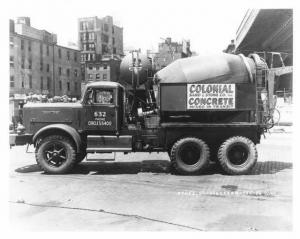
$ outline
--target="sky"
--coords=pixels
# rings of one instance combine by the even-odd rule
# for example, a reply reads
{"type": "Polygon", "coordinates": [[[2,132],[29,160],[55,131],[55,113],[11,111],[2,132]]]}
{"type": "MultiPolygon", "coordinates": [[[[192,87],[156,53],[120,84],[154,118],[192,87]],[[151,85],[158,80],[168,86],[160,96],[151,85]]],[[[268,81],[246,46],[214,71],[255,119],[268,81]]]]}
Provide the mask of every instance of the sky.
{"type": "Polygon", "coordinates": [[[158,43],[162,41],[162,38],[170,37],[175,41],[181,42],[184,39],[189,39],[191,43],[191,50],[200,53],[220,52],[227,47],[231,39],[235,38],[236,31],[248,8],[242,6],[228,3],[223,5],[221,1],[203,1],[184,0],[186,1],[146,0],[129,0],[125,1],[117,0],[72,0],[45,0],[41,1],[31,0],[26,0],[22,1],[10,0],[8,15],[10,19],[14,19],[19,16],[29,16],[31,19],[31,25],[38,29],[43,29],[58,34],[58,44],[67,46],[68,42],[73,42],[77,43],[78,36],[77,19],[81,17],[97,16],[102,17],[109,15],[113,16],[115,24],[123,27],[124,49],[137,49],[141,48],[144,53],[148,49],[152,51],[157,51],[158,43]]]}

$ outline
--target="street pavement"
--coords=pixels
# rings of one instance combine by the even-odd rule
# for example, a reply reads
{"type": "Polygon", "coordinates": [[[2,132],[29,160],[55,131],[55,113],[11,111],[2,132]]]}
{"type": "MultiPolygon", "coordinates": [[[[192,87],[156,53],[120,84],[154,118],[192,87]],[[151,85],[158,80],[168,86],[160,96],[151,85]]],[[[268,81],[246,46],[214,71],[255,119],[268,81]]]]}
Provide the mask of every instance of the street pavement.
{"type": "MultiPolygon", "coordinates": [[[[116,160],[112,161],[114,155],[90,155],[68,175],[48,175],[43,173],[35,163],[34,153],[25,153],[26,148],[18,146],[11,149],[10,154],[10,172],[9,176],[10,188],[10,222],[12,230],[58,231],[167,231],[292,231],[292,133],[275,133],[266,135],[266,139],[262,138],[261,144],[257,146],[259,156],[257,164],[249,175],[231,176],[223,174],[221,170],[212,164],[203,175],[193,176],[180,176],[171,174],[169,168],[169,159],[167,153],[140,153],[124,155],[120,153],[116,154],[116,160]]],[[[34,148],[28,148],[32,152],[34,148]]]]}

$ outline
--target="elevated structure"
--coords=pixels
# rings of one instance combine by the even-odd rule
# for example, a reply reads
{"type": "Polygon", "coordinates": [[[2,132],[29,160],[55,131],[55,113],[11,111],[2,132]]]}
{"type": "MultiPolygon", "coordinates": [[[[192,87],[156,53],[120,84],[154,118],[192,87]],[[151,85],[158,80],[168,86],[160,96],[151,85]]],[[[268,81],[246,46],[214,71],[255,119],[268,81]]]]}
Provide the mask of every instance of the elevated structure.
{"type": "Polygon", "coordinates": [[[269,77],[273,78],[275,87],[274,88],[275,92],[286,91],[292,92],[293,50],[293,9],[251,9],[248,10],[237,31],[235,44],[236,48],[235,53],[242,53],[246,55],[255,52],[262,56],[266,61],[270,70],[269,77]]]}

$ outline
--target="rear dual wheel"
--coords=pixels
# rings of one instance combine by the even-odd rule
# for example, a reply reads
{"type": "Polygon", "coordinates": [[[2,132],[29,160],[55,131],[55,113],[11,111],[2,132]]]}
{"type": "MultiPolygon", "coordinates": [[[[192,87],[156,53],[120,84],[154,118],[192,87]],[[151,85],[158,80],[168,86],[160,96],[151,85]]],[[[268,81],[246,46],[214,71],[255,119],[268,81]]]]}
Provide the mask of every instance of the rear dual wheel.
{"type": "Polygon", "coordinates": [[[256,163],[257,161],[257,151],[254,143],[249,139],[245,137],[240,136],[236,136],[230,138],[223,143],[220,147],[218,151],[218,161],[225,172],[232,175],[238,175],[245,174],[249,173],[256,163]]]}
{"type": "Polygon", "coordinates": [[[193,174],[202,172],[208,164],[209,160],[209,148],[207,144],[202,140],[198,138],[190,137],[186,137],[188,138],[183,138],[177,141],[173,146],[170,151],[170,155],[172,167],[177,172],[181,174],[193,174]]]}

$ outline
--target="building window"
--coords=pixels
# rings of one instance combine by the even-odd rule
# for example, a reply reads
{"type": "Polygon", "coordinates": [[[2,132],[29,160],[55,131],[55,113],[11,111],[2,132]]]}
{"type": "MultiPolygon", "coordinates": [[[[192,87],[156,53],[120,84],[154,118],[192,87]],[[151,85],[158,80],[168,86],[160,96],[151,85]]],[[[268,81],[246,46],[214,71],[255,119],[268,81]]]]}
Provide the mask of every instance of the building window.
{"type": "Polygon", "coordinates": [[[70,69],[67,69],[67,75],[69,78],[70,74],[70,69]]]}
{"type": "Polygon", "coordinates": [[[40,71],[43,71],[43,61],[41,61],[40,64],[40,71]]]}
{"type": "Polygon", "coordinates": [[[25,59],[26,58],[22,57],[21,62],[21,68],[24,69],[25,67],[25,59]]]}
{"type": "Polygon", "coordinates": [[[91,65],[88,66],[89,70],[93,70],[93,65],[89,64],[91,65]]]}
{"type": "Polygon", "coordinates": [[[100,73],[96,74],[96,80],[99,80],[100,78],[100,74],[98,74],[100,73]]]}
{"type": "Polygon", "coordinates": [[[50,66],[51,65],[47,64],[47,72],[51,71],[50,70],[50,66]]]}
{"type": "Polygon", "coordinates": [[[77,52],[74,52],[74,61],[77,62],[77,52]]]}
{"type": "Polygon", "coordinates": [[[69,62],[70,58],[70,53],[71,52],[67,51],[67,59],[69,62]]]}
{"type": "Polygon", "coordinates": [[[49,46],[47,44],[46,51],[47,56],[49,56],[49,46]]]}
{"type": "Polygon", "coordinates": [[[102,44],[102,54],[104,54],[108,53],[108,50],[106,45],[102,44]]]}
{"type": "Polygon", "coordinates": [[[12,67],[13,69],[14,65],[14,56],[10,56],[10,67],[12,67]]]}
{"type": "Polygon", "coordinates": [[[28,41],[28,51],[31,52],[31,41],[28,41]]]}
{"type": "Polygon", "coordinates": [[[21,87],[24,88],[24,79],[22,79],[21,87]]]}
{"type": "Polygon", "coordinates": [[[74,76],[77,77],[78,75],[78,70],[76,68],[74,71],[74,76]]]}
{"type": "Polygon", "coordinates": [[[40,55],[43,55],[43,45],[44,44],[40,43],[40,55]]]}
{"type": "Polygon", "coordinates": [[[104,64],[103,69],[107,69],[107,65],[105,65],[104,64]]]}
{"type": "Polygon", "coordinates": [[[10,76],[10,87],[12,87],[12,89],[15,85],[14,76],[10,76]]]}
{"type": "Polygon", "coordinates": [[[24,40],[21,40],[21,50],[24,50],[24,40]]]}
{"type": "Polygon", "coordinates": [[[94,29],[94,22],[92,21],[84,21],[80,22],[80,29],[83,30],[90,30],[94,29]]]}
{"type": "Polygon", "coordinates": [[[95,34],[92,32],[88,34],[89,41],[90,40],[94,40],[95,38],[95,34]]]}
{"type": "Polygon", "coordinates": [[[112,32],[114,35],[114,26],[112,26],[112,32]]]}
{"type": "Polygon", "coordinates": [[[50,85],[51,81],[50,77],[47,77],[47,90],[50,90],[50,85]]]}
{"type": "Polygon", "coordinates": [[[28,60],[28,68],[31,69],[32,69],[32,59],[30,57],[28,60]]]}
{"type": "Polygon", "coordinates": [[[101,35],[101,39],[104,43],[108,43],[109,39],[108,35],[102,33],[101,35]]]}
{"type": "Polygon", "coordinates": [[[103,74],[103,80],[107,80],[107,74],[103,74]]]}
{"type": "Polygon", "coordinates": [[[116,54],[116,48],[114,46],[113,50],[113,54],[116,54]]]}
{"type": "Polygon", "coordinates": [[[94,43],[90,43],[89,46],[89,50],[95,50],[95,44],[94,43]]]}
{"type": "Polygon", "coordinates": [[[108,24],[105,23],[104,26],[104,31],[108,32],[109,29],[108,24]]]}
{"type": "Polygon", "coordinates": [[[114,46],[115,43],[115,38],[113,36],[112,40],[114,46]]]}
{"type": "Polygon", "coordinates": [[[29,88],[32,89],[32,75],[29,75],[29,88]]]}
{"type": "Polygon", "coordinates": [[[93,75],[91,74],[87,75],[89,76],[89,80],[92,80],[93,79],[93,75]]]}
{"type": "Polygon", "coordinates": [[[67,91],[70,91],[70,82],[67,82],[67,91]]]}
{"type": "Polygon", "coordinates": [[[58,51],[58,55],[61,60],[61,49],[59,47],[58,51]]]}
{"type": "Polygon", "coordinates": [[[81,39],[82,41],[86,41],[87,37],[86,38],[87,34],[86,33],[82,33],[81,35],[81,39]]]}
{"type": "Polygon", "coordinates": [[[62,69],[63,68],[59,67],[58,71],[60,72],[58,72],[61,77],[62,73],[62,69]]]}
{"type": "Polygon", "coordinates": [[[59,81],[59,90],[62,90],[62,81],[59,81]]]}
{"type": "Polygon", "coordinates": [[[74,86],[75,92],[77,92],[78,87],[78,83],[76,81],[74,86]]]}
{"type": "Polygon", "coordinates": [[[43,77],[41,77],[40,85],[40,89],[43,90],[43,77]]]}

